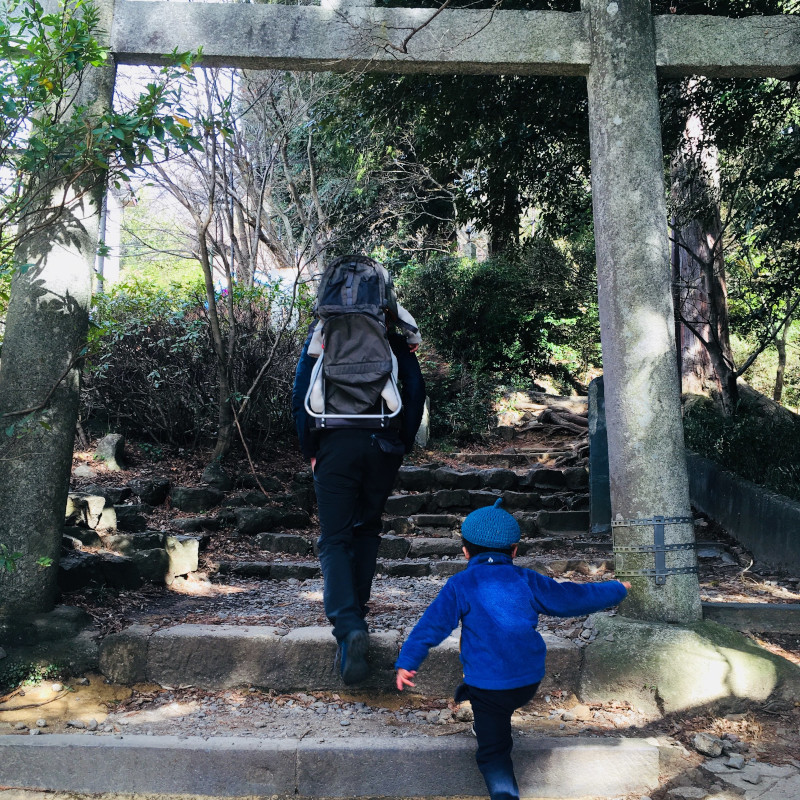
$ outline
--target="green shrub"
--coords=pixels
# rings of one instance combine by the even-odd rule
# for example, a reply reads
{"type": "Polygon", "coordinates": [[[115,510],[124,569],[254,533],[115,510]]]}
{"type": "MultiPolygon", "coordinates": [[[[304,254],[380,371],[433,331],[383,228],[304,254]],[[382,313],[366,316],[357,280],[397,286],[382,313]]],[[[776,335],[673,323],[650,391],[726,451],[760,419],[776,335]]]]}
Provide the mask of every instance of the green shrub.
{"type": "Polygon", "coordinates": [[[417,319],[425,340],[431,342],[441,357],[455,364],[462,364],[472,372],[498,375],[504,383],[516,379],[529,380],[536,372],[560,375],[565,371],[580,373],[599,361],[599,342],[593,273],[587,259],[569,257],[549,240],[534,238],[515,259],[499,256],[481,262],[449,257],[436,258],[424,264],[412,263],[403,268],[397,280],[401,300],[417,319]]]}
{"type": "Polygon", "coordinates": [[[735,416],[725,417],[717,413],[710,402],[694,404],[684,414],[685,445],[691,450],[714,461],[724,468],[752,482],[800,502],[800,423],[781,418],[764,417],[744,402],[740,403],[735,416]]]}
{"type": "Polygon", "coordinates": [[[452,364],[440,358],[431,347],[426,347],[419,357],[421,367],[426,383],[427,394],[430,400],[430,431],[432,439],[450,441],[456,444],[478,441],[490,434],[495,425],[493,406],[495,391],[494,383],[485,376],[471,372],[463,364],[452,364]]]}
{"type": "MultiPolygon", "coordinates": [[[[134,282],[115,286],[109,294],[97,296],[92,317],[91,349],[82,390],[82,415],[94,428],[111,429],[159,444],[194,446],[211,442],[216,434],[218,399],[216,375],[217,366],[211,343],[205,296],[202,287],[174,287],[170,290],[134,282]]],[[[275,346],[272,362],[240,421],[249,442],[258,444],[273,434],[282,434],[292,428],[289,397],[294,368],[305,333],[308,303],[306,297],[294,309],[280,284],[234,291],[234,329],[231,368],[232,385],[240,401],[275,346]],[[285,325],[285,333],[279,337],[277,332],[285,325]]],[[[232,325],[225,296],[216,303],[226,339],[232,325]]],[[[155,458],[160,451],[154,449],[149,455],[155,458]]]]}

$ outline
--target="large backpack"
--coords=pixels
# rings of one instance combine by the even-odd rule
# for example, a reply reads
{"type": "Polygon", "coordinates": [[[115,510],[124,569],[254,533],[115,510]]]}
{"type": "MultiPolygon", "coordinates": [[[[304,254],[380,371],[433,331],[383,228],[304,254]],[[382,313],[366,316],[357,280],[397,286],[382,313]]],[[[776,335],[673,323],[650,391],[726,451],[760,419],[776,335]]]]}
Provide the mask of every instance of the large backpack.
{"type": "Polygon", "coordinates": [[[317,319],[317,335],[321,334],[322,350],[313,371],[306,401],[306,410],[316,421],[318,427],[353,425],[364,427],[386,427],[401,411],[401,402],[396,382],[396,362],[387,337],[387,316],[390,321],[397,320],[397,303],[389,272],[371,258],[363,256],[343,256],[328,265],[320,281],[315,308],[317,319]]]}

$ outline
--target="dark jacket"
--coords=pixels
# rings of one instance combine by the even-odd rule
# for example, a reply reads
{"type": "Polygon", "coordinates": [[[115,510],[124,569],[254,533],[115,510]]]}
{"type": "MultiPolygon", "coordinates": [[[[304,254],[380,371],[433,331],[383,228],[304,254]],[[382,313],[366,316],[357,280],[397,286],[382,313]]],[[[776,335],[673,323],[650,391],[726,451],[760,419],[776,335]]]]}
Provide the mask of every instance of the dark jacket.
{"type": "Polygon", "coordinates": [[[416,625],[401,649],[395,668],[416,671],[426,657],[430,648],[439,644],[461,623],[461,657],[466,684],[484,689],[512,689],[540,682],[545,674],[546,644],[536,629],[539,614],[554,616],[579,616],[617,605],[628,593],[620,581],[590,583],[558,582],[537,572],[514,565],[510,556],[492,552],[480,554],[470,559],[467,569],[451,577],[416,625]]]}
{"type": "MultiPolygon", "coordinates": [[[[396,432],[403,444],[407,453],[411,452],[416,434],[422,419],[426,394],[424,380],[415,354],[411,353],[404,337],[399,334],[390,332],[387,337],[398,364],[398,376],[403,406],[400,422],[400,428],[396,432]]],[[[312,428],[311,421],[305,409],[304,402],[309,386],[315,358],[307,354],[314,328],[312,322],[297,365],[292,395],[292,410],[302,453],[307,458],[313,457],[317,449],[318,436],[324,434],[312,428]]]]}

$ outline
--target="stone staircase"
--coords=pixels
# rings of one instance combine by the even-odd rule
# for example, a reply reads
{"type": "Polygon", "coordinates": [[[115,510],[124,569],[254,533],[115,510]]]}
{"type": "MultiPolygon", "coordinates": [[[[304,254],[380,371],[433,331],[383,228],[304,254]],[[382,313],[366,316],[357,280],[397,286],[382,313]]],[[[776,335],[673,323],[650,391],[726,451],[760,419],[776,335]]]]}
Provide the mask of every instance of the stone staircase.
{"type": "MultiPolygon", "coordinates": [[[[386,716],[400,699],[393,687],[393,663],[409,625],[378,624],[370,637],[371,677],[362,685],[346,690],[335,667],[335,642],[327,626],[303,624],[288,611],[279,625],[231,618],[208,607],[208,622],[183,622],[179,613],[138,622],[99,640],[99,667],[106,683],[159,687],[170,696],[189,691],[274,699],[298,706],[347,708],[335,734],[312,720],[304,730],[289,726],[283,735],[270,735],[270,723],[227,736],[221,727],[208,736],[204,724],[178,736],[138,726],[123,727],[123,715],[113,715],[94,731],[75,729],[38,737],[0,736],[0,785],[88,793],[192,794],[197,796],[412,797],[484,796],[485,788],[473,760],[474,742],[467,723],[455,719],[446,702],[461,678],[457,634],[431,652],[413,695],[404,694],[401,701],[443,711],[403,712],[401,728],[387,726],[386,716]],[[347,726],[357,713],[364,716],[352,735],[347,726]]],[[[216,473],[202,486],[172,486],[159,479],[119,486],[87,485],[70,495],[61,578],[67,604],[71,592],[103,586],[130,591],[150,583],[182,588],[203,568],[215,592],[252,594],[257,611],[282,605],[294,596],[315,596],[305,604],[320,604],[321,579],[316,556],[312,475],[306,472],[232,478],[216,473]]],[[[403,466],[387,506],[374,594],[425,607],[448,577],[465,567],[459,531],[463,516],[500,498],[519,521],[522,533],[518,563],[547,574],[590,580],[613,569],[609,541],[589,536],[587,452],[583,444],[568,447],[510,448],[501,453],[459,453],[443,462],[403,466]]],[[[548,650],[548,676],[541,690],[544,711],[530,712],[527,720],[550,719],[555,728],[520,731],[514,757],[524,797],[599,798],[646,792],[656,786],[663,752],[652,740],[599,736],[579,721],[558,736],[561,716],[576,719],[549,697],[575,698],[583,645],[593,637],[591,625],[577,622],[571,636],[556,635],[543,621],[548,650]]]]}

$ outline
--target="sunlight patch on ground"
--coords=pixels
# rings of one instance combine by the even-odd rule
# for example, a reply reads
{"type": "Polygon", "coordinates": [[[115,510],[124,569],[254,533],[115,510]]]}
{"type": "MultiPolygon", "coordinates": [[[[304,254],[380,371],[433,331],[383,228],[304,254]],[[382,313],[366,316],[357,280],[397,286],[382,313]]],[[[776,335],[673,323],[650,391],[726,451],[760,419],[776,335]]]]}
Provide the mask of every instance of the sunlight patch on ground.
{"type": "Polygon", "coordinates": [[[207,581],[192,580],[190,575],[189,579],[177,581],[167,588],[171,591],[178,594],[195,596],[210,597],[243,593],[249,591],[248,587],[218,584],[213,584],[207,581]]]}
{"type": "Polygon", "coordinates": [[[121,715],[120,719],[138,724],[145,723],[153,723],[171,720],[181,718],[193,714],[200,710],[200,703],[196,701],[188,702],[173,702],[166,705],[150,709],[138,711],[132,711],[121,715]]]}
{"type": "Polygon", "coordinates": [[[11,723],[22,722],[33,728],[37,719],[46,718],[51,725],[74,718],[86,722],[93,719],[100,723],[106,719],[108,705],[127,698],[132,694],[129,687],[106,684],[101,676],[91,675],[89,686],[70,683],[66,684],[56,681],[46,681],[33,685],[24,685],[0,705],[0,723],[11,723]],[[57,691],[53,688],[57,686],[62,687],[57,691]]]}
{"type": "Polygon", "coordinates": [[[381,595],[387,596],[406,597],[410,594],[410,590],[400,587],[375,586],[375,588],[379,589],[381,595]]]}

